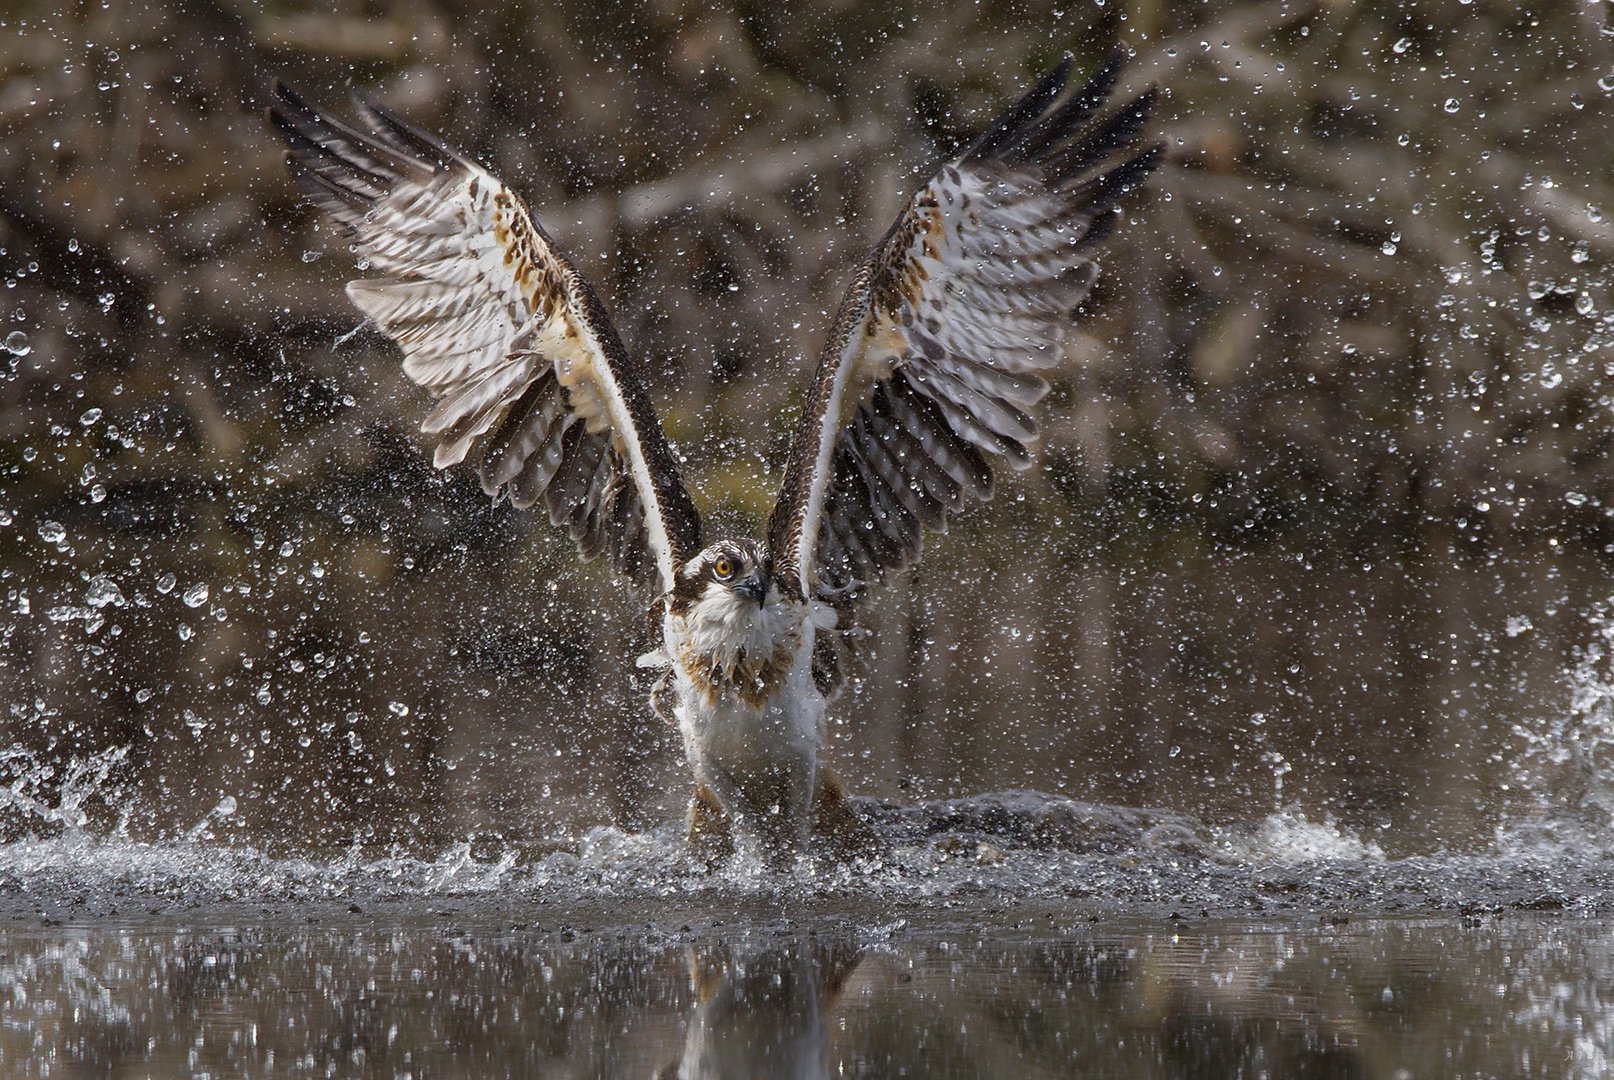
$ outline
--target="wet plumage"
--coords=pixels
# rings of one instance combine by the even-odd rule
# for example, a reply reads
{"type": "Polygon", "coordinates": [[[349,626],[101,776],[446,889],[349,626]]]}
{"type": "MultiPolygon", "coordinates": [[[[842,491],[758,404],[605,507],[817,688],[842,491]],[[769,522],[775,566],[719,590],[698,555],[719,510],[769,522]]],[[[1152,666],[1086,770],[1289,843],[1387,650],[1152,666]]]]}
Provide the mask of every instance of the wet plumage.
{"type": "Polygon", "coordinates": [[[541,502],[588,560],[605,553],[618,573],[652,587],[661,641],[640,664],[663,667],[651,706],[678,724],[696,783],[691,832],[730,835],[771,859],[805,851],[815,830],[849,818],[823,766],[825,696],[835,679],[825,634],[887,574],[918,557],[926,531],[943,531],[949,514],[992,493],[992,457],[1024,469],[1037,433],[1030,411],[1048,389],[1038,373],[1059,362],[1072,311],[1097,276],[1090,254],[1118,220],[1116,201],[1155,168],[1163,149],[1135,147],[1154,100],[1152,90],[1094,123],[1124,65],[1118,53],[1085,84],[1067,95],[1068,58],[914,194],[855,277],[834,320],[789,450],[782,485],[764,538],[701,543],[700,521],[638,374],[600,302],[514,193],[479,166],[383,107],[355,94],[367,131],[342,124],[277,83],[270,117],[288,144],[288,169],[307,195],[349,233],[374,276],[348,284],[353,302],[403,349],[405,372],[437,399],[421,430],[437,439],[436,466],[473,461],[485,490],[525,507],[541,502]]]}

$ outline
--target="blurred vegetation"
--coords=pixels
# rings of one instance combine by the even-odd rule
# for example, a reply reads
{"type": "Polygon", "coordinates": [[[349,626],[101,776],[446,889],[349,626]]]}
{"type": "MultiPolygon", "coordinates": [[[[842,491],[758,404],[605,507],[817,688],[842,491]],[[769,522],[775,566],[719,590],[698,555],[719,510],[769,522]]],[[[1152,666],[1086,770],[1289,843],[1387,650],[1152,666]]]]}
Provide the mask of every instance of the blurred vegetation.
{"type": "Polygon", "coordinates": [[[1604,594],[1614,537],[1611,164],[1607,154],[1614,52],[1607,6],[1581,3],[1120,0],[757,4],[360,2],[319,6],[188,1],[60,7],[13,0],[0,25],[0,672],[10,742],[57,761],[126,745],[143,829],[184,827],[231,794],[251,835],[381,840],[488,830],[520,838],[667,813],[680,794],[676,749],[622,669],[643,644],[638,608],[534,517],[490,506],[465,474],[434,475],[413,434],[425,401],[341,294],[352,259],[290,185],[260,113],[273,75],[332,103],[355,81],[511,180],[607,300],[714,525],[753,530],[765,519],[803,381],[835,303],[861,256],[926,172],[1068,49],[1088,68],[1118,40],[1137,52],[1130,83],[1158,82],[1169,162],[1119,230],[1044,419],[1041,465],[956,525],[875,622],[867,682],[836,706],[846,771],[867,791],[943,792],[1022,784],[1231,815],[1296,797],[1361,825],[1446,820],[1418,800],[1438,787],[1461,817],[1489,795],[1511,720],[1552,708],[1580,610],[1604,594]]]}

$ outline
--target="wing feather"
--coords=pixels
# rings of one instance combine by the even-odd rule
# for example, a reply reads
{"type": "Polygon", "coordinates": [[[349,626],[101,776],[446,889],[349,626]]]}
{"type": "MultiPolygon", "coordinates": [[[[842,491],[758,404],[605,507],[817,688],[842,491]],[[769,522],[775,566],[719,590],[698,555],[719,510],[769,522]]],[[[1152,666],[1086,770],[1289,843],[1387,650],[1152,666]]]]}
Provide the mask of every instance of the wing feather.
{"type": "Polygon", "coordinates": [[[1138,151],[1136,143],[1156,100],[1152,89],[1087,127],[1113,91],[1126,59],[1118,51],[1082,86],[1066,97],[1069,57],[1004,113],[914,195],[852,283],[837,313],[787,459],[785,477],[769,527],[769,544],[779,578],[804,598],[853,595],[920,555],[925,530],[940,530],[968,496],[989,499],[993,482],[986,455],[996,455],[1017,469],[1029,466],[1037,429],[1029,411],[1049,389],[1039,374],[1062,359],[1072,311],[1097,278],[1091,254],[1117,221],[1116,199],[1143,182],[1164,153],[1160,145],[1138,151]]]}
{"type": "MultiPolygon", "coordinates": [[[[976,448],[960,436],[928,400],[909,389],[906,380],[893,380],[878,389],[886,395],[891,416],[919,446],[924,459],[943,471],[959,492],[966,492],[983,501],[992,497],[992,474],[985,460],[976,448]]],[[[956,509],[962,505],[962,497],[955,492],[950,509],[956,509]]]]}
{"type": "Polygon", "coordinates": [[[893,494],[908,512],[919,519],[928,529],[940,531],[945,528],[945,505],[926,490],[925,481],[911,472],[909,466],[917,460],[904,434],[887,419],[867,409],[861,418],[858,442],[858,449],[869,466],[877,471],[893,494]]]}
{"type": "Polygon", "coordinates": [[[348,295],[404,352],[404,371],[437,398],[421,429],[438,440],[433,462],[441,469],[473,456],[484,491],[526,507],[543,500],[553,523],[565,526],[585,560],[609,551],[616,570],[639,581],[656,575],[670,589],[676,568],[699,548],[699,520],[638,374],[597,296],[510,190],[478,165],[377,103],[355,94],[355,106],[369,130],[363,132],[320,111],[277,81],[269,116],[288,146],[287,166],[297,185],[355,241],[368,269],[382,275],[349,283],[348,295]]]}
{"type": "Polygon", "coordinates": [[[511,486],[529,470],[543,473],[539,488],[546,486],[559,459],[546,468],[542,457],[558,439],[568,411],[563,395],[552,369],[546,369],[527,388],[522,397],[506,414],[497,433],[489,441],[481,465],[481,479],[485,488],[511,490],[512,501],[519,507],[530,506],[534,500],[523,501],[511,486]]]}

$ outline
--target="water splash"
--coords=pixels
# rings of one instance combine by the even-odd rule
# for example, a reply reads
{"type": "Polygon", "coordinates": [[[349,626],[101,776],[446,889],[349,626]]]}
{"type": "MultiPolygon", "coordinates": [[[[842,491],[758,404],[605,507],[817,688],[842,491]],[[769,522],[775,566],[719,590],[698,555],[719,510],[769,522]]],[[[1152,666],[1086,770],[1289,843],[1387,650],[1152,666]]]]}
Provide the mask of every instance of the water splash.
{"type": "Polygon", "coordinates": [[[1568,707],[1530,725],[1517,725],[1514,730],[1524,747],[1512,767],[1512,784],[1532,799],[1521,822],[1506,822],[1496,831],[1499,851],[1522,851],[1534,846],[1601,851],[1614,829],[1614,647],[1614,599],[1597,605],[1588,616],[1592,639],[1578,650],[1568,675],[1568,707]]]}
{"type": "Polygon", "coordinates": [[[202,839],[212,839],[211,826],[216,822],[221,822],[236,814],[237,802],[233,796],[225,795],[205,816],[185,833],[185,841],[192,842],[202,839]]]}
{"type": "Polygon", "coordinates": [[[19,832],[35,835],[49,835],[64,831],[73,834],[81,832],[90,820],[85,808],[92,799],[116,801],[118,787],[113,776],[128,758],[128,746],[101,751],[84,758],[72,757],[60,765],[44,761],[33,751],[15,745],[0,752],[0,813],[21,819],[17,822],[19,832]]]}
{"type": "Polygon", "coordinates": [[[1312,823],[1302,811],[1291,807],[1276,811],[1261,821],[1247,841],[1250,857],[1268,859],[1280,863],[1298,863],[1316,860],[1369,861],[1383,862],[1386,856],[1378,843],[1364,840],[1349,830],[1327,820],[1321,823],[1312,823]]]}

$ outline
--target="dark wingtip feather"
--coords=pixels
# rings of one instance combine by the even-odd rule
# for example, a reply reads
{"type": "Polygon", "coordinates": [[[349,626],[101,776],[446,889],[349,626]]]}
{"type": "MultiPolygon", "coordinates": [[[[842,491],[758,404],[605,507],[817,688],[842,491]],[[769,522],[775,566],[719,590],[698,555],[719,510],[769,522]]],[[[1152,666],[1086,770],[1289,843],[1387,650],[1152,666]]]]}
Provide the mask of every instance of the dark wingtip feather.
{"type": "Polygon", "coordinates": [[[1166,149],[1164,142],[1157,142],[1139,154],[1117,166],[1090,183],[1089,197],[1093,205],[1102,206],[1119,198],[1142,184],[1149,174],[1157,168],[1163,159],[1166,149]]]}
{"type": "Polygon", "coordinates": [[[316,113],[306,100],[278,77],[271,79],[270,94],[274,100],[269,108],[270,113],[283,112],[287,109],[308,117],[313,117],[316,113]]]}
{"type": "MultiPolygon", "coordinates": [[[[322,112],[277,78],[270,87],[274,100],[266,112],[269,121],[289,147],[290,156],[328,184],[344,190],[347,196],[373,200],[410,172],[423,180],[436,170],[438,154],[434,149],[429,154],[396,138],[387,138],[379,129],[375,134],[363,132],[322,112]]],[[[306,183],[303,189],[315,196],[306,183]]],[[[374,114],[368,111],[365,118],[372,119],[374,114]]]]}
{"type": "Polygon", "coordinates": [[[401,153],[429,164],[436,168],[448,168],[464,163],[465,159],[441,138],[405,119],[399,114],[375,100],[357,86],[350,86],[349,94],[356,107],[372,128],[376,136],[401,153]]]}
{"type": "Polygon", "coordinates": [[[1026,128],[1004,151],[1019,159],[1034,158],[1049,147],[1073,134],[1111,95],[1130,57],[1126,50],[1116,47],[1104,63],[1078,91],[1032,126],[1026,128]]]}
{"type": "Polygon", "coordinates": [[[1050,183],[1062,184],[1098,164],[1111,154],[1131,143],[1148,122],[1158,95],[1157,87],[1151,86],[1125,105],[1107,121],[1084,137],[1058,150],[1041,162],[1050,183]]]}
{"type": "Polygon", "coordinates": [[[1064,88],[1074,61],[1067,53],[1059,64],[1035,86],[994,120],[960,156],[966,161],[977,161],[989,158],[1039,116],[1064,88]]]}
{"type": "Polygon", "coordinates": [[[355,192],[328,177],[304,161],[294,149],[286,154],[286,167],[295,184],[316,207],[328,214],[345,233],[352,235],[356,224],[368,210],[372,200],[363,194],[355,192]]]}

